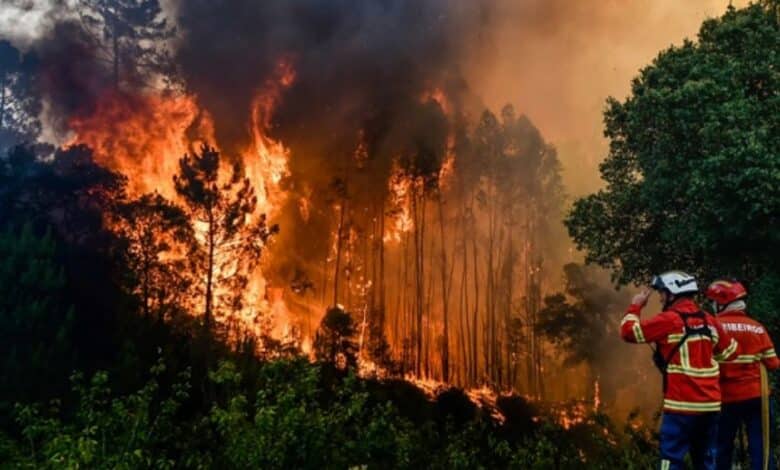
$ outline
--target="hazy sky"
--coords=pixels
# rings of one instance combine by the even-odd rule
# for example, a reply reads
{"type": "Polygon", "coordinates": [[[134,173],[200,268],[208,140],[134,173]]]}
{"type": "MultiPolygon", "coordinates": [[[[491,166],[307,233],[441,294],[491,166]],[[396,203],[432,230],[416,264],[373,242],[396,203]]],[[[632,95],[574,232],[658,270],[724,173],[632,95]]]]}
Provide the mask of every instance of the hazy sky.
{"type": "MultiPolygon", "coordinates": [[[[729,0],[501,0],[498,7],[496,40],[493,48],[495,55],[479,66],[471,69],[469,80],[490,107],[495,109],[509,102],[528,115],[546,137],[557,146],[565,168],[565,178],[570,193],[577,194],[595,189],[599,185],[596,167],[605,155],[606,143],[602,135],[602,113],[606,97],[611,96],[623,99],[629,91],[631,79],[662,50],[673,44],[681,44],[685,37],[694,39],[702,21],[709,17],[720,16],[729,4],[729,0]]],[[[746,5],[747,1],[734,0],[734,6],[746,5]]]]}

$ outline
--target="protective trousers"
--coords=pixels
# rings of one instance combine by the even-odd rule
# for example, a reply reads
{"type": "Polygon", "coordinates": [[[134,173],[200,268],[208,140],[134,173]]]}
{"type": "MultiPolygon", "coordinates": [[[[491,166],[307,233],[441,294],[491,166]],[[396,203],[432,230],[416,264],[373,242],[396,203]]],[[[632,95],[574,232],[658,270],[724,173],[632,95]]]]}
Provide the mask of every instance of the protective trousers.
{"type": "MultiPolygon", "coordinates": [[[[717,464],[717,470],[732,470],[735,436],[740,426],[744,423],[747,432],[750,461],[752,470],[763,470],[763,438],[761,416],[762,412],[761,403],[761,397],[738,402],[723,404],[719,430],[717,464]]],[[[771,451],[770,453],[768,469],[776,469],[771,451]]],[[[773,426],[773,417],[770,409],[770,430],[773,426]]],[[[772,442],[772,435],[768,441],[772,442]]]]}
{"type": "Polygon", "coordinates": [[[685,455],[690,452],[692,462],[695,470],[716,470],[716,460],[719,413],[713,412],[694,414],[684,414],[668,412],[664,412],[660,432],[660,455],[661,459],[659,467],[662,470],[681,470],[686,468],[684,462],[685,455]]]}

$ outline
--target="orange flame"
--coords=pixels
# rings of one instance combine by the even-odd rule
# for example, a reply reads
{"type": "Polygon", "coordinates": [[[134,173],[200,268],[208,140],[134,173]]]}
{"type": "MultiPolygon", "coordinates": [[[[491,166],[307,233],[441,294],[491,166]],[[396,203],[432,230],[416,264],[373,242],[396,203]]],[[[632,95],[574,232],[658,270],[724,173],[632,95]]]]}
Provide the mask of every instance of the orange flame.
{"type": "MultiPolygon", "coordinates": [[[[129,196],[134,198],[150,192],[157,192],[173,202],[181,202],[174,189],[173,176],[179,172],[179,158],[204,143],[217,147],[214,135],[214,126],[209,115],[199,109],[194,96],[181,94],[147,94],[131,96],[119,93],[107,93],[98,103],[92,113],[74,118],[69,122],[73,135],[67,145],[84,144],[92,148],[96,162],[127,177],[129,196]]],[[[250,129],[251,143],[241,156],[244,173],[255,189],[259,208],[252,217],[258,217],[263,213],[272,219],[287,197],[280,188],[280,182],[287,174],[288,148],[268,136],[273,111],[284,89],[294,84],[295,74],[290,60],[282,60],[278,65],[276,72],[260,91],[252,104],[250,129]]],[[[225,321],[242,325],[241,329],[259,335],[268,329],[274,338],[283,340],[291,336],[294,329],[282,296],[269,288],[259,267],[250,277],[246,305],[244,309],[225,321]],[[269,326],[258,321],[260,313],[268,313],[275,323],[269,326]]],[[[193,221],[196,239],[203,238],[204,229],[193,221]]],[[[219,263],[226,270],[233,269],[229,259],[219,263]]]]}

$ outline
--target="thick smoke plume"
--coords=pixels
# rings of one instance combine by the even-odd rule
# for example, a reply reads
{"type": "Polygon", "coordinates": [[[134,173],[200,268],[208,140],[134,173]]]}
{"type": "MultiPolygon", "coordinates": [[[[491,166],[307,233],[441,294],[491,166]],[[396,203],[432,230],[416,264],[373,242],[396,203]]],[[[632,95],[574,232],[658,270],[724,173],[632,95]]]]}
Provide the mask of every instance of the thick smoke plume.
{"type": "Polygon", "coordinates": [[[379,127],[405,116],[423,93],[439,88],[454,96],[461,95],[463,84],[459,67],[464,56],[480,43],[482,19],[486,11],[481,2],[433,0],[372,1],[314,0],[254,2],[249,0],[225,1],[196,0],[181,2],[178,11],[182,37],[177,55],[186,83],[217,121],[217,138],[230,144],[239,144],[246,140],[246,128],[252,103],[260,87],[276,73],[280,62],[289,61],[295,69],[295,83],[285,94],[274,115],[275,133],[293,146],[314,138],[323,150],[344,151],[345,142],[354,142],[358,130],[373,122],[379,127]]]}

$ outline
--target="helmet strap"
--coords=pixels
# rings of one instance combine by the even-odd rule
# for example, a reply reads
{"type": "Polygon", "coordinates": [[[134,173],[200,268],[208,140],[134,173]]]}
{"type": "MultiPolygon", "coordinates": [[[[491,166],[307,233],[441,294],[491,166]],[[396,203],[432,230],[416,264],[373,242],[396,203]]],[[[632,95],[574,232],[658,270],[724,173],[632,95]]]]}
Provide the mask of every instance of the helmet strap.
{"type": "Polygon", "coordinates": [[[677,297],[669,292],[667,289],[666,291],[664,291],[665,295],[665,299],[666,299],[663,305],[663,309],[666,310],[677,300],[677,297]]]}

